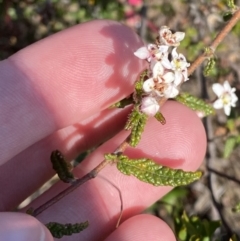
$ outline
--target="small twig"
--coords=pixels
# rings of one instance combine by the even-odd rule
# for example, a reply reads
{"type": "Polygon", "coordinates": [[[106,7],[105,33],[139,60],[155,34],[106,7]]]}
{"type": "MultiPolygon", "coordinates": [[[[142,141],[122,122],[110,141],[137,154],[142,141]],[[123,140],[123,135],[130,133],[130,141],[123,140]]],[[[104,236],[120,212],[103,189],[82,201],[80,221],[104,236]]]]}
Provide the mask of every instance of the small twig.
{"type": "MultiPolygon", "coordinates": [[[[39,207],[33,211],[32,216],[36,216],[35,217],[54,204],[67,195],[86,182],[96,177],[101,170],[112,161],[107,160],[103,160],[101,163],[84,176],[81,178],[77,179],[71,183],[73,184],[67,188],[39,207]]],[[[128,145],[128,141],[130,134],[119,146],[115,151],[114,154],[118,154],[123,152],[126,148],[128,145]]]]}
{"type": "MultiPolygon", "coordinates": [[[[232,17],[231,19],[217,36],[209,47],[209,50],[210,48],[213,54],[218,46],[228,34],[240,19],[240,9],[238,9],[232,17]]],[[[197,58],[191,65],[188,69],[188,75],[190,75],[196,70],[198,66],[200,66],[205,59],[209,57],[209,55],[205,52],[197,58]]]]}

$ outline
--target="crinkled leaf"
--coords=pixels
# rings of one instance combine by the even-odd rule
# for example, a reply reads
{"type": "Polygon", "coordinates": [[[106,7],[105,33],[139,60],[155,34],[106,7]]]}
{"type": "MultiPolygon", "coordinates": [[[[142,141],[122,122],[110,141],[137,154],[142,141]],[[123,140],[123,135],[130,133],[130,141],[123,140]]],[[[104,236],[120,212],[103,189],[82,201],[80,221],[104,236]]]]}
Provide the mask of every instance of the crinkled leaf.
{"type": "Polygon", "coordinates": [[[140,100],[143,93],[143,82],[147,79],[147,75],[148,71],[146,70],[144,71],[143,71],[138,80],[137,80],[135,84],[135,88],[136,96],[139,97],[140,100]]]}
{"type": "Polygon", "coordinates": [[[212,106],[208,104],[204,101],[198,98],[193,96],[188,93],[182,93],[176,97],[176,100],[181,103],[187,106],[193,110],[202,113],[204,113],[204,116],[206,116],[214,113],[215,112],[212,106]]]}
{"type": "Polygon", "coordinates": [[[204,69],[204,76],[209,76],[214,69],[216,63],[214,58],[209,58],[207,63],[204,69]]]}
{"type": "Polygon", "coordinates": [[[197,180],[201,177],[202,173],[200,171],[192,172],[186,172],[180,169],[174,169],[156,164],[155,162],[150,159],[145,158],[137,159],[130,159],[124,155],[120,155],[116,157],[118,161],[117,166],[118,170],[127,175],[132,175],[136,177],[140,180],[156,186],[175,186],[173,187],[189,184],[197,180]]]}
{"type": "Polygon", "coordinates": [[[72,167],[70,163],[66,161],[64,157],[60,151],[56,150],[52,152],[51,155],[50,159],[51,159],[53,169],[55,170],[59,177],[63,182],[69,183],[75,180],[73,173],[71,172],[73,168],[72,167]]]}
{"type": "Polygon", "coordinates": [[[64,237],[62,236],[70,236],[75,233],[79,233],[88,227],[89,225],[88,221],[82,223],[68,224],[63,224],[55,222],[51,222],[44,225],[49,229],[53,237],[61,239],[60,238],[64,237]]]}
{"type": "Polygon", "coordinates": [[[224,150],[224,155],[223,153],[224,158],[228,158],[230,156],[236,145],[237,140],[236,136],[232,136],[228,137],[228,138],[225,143],[224,150]]]}
{"type": "Polygon", "coordinates": [[[109,107],[111,108],[123,108],[129,105],[134,103],[132,96],[133,95],[129,96],[131,97],[125,98],[114,104],[109,107]]]}
{"type": "Polygon", "coordinates": [[[132,111],[128,118],[127,122],[125,126],[125,130],[131,130],[131,133],[129,139],[129,144],[134,147],[138,144],[141,138],[142,133],[144,130],[148,116],[145,114],[139,111],[137,107],[135,107],[132,111]]]}
{"type": "Polygon", "coordinates": [[[157,119],[162,125],[166,124],[166,121],[164,117],[161,112],[157,112],[155,116],[154,115],[155,119],[157,119]]]}

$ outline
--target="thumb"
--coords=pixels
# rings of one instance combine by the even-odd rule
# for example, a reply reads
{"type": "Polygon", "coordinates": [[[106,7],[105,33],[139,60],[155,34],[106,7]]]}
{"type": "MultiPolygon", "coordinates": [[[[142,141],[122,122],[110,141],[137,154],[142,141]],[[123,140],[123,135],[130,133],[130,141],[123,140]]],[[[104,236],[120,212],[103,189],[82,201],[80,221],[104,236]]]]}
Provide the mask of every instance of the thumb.
{"type": "Polygon", "coordinates": [[[38,220],[31,216],[26,214],[20,213],[2,212],[0,215],[0,240],[11,241],[24,241],[28,240],[35,241],[53,241],[53,238],[48,229],[41,223],[38,220]]]}

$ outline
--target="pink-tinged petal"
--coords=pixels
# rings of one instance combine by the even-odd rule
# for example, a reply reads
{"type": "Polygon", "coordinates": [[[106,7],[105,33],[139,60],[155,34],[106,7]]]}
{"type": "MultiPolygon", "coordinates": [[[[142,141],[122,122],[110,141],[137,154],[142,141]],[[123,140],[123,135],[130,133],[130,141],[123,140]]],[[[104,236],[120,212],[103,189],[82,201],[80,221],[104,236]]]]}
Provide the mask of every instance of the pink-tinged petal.
{"type": "Polygon", "coordinates": [[[141,59],[146,59],[150,57],[150,53],[148,49],[146,49],[148,48],[144,46],[144,47],[139,48],[135,53],[134,51],[134,55],[141,59]]]}
{"type": "Polygon", "coordinates": [[[155,99],[156,98],[150,97],[146,97],[142,99],[141,110],[141,111],[149,116],[155,116],[155,114],[159,111],[160,107],[158,103],[155,99]]]}
{"type": "Polygon", "coordinates": [[[229,105],[224,105],[224,111],[227,116],[229,116],[231,111],[231,106],[229,105]]]}
{"type": "Polygon", "coordinates": [[[213,92],[219,97],[221,97],[221,96],[225,91],[222,85],[218,83],[216,83],[212,85],[213,92]]]}
{"type": "Polygon", "coordinates": [[[147,48],[150,52],[153,51],[157,50],[158,49],[157,45],[153,44],[149,44],[148,43],[147,48]]]}
{"type": "Polygon", "coordinates": [[[221,99],[217,99],[213,104],[213,106],[215,109],[219,109],[223,108],[224,104],[223,106],[223,103],[221,99]]]}
{"type": "Polygon", "coordinates": [[[160,38],[161,37],[163,37],[165,35],[172,34],[172,33],[167,26],[162,26],[159,31],[160,38]]]}
{"type": "Polygon", "coordinates": [[[165,83],[172,83],[174,81],[175,77],[174,73],[172,72],[168,72],[161,77],[163,78],[165,83]]]}
{"type": "Polygon", "coordinates": [[[185,36],[185,33],[183,32],[178,32],[174,33],[174,34],[176,42],[179,42],[183,40],[185,36]]]}
{"type": "Polygon", "coordinates": [[[154,89],[155,84],[153,80],[153,78],[150,78],[146,80],[143,84],[143,89],[145,93],[149,93],[153,91],[154,89]]]}

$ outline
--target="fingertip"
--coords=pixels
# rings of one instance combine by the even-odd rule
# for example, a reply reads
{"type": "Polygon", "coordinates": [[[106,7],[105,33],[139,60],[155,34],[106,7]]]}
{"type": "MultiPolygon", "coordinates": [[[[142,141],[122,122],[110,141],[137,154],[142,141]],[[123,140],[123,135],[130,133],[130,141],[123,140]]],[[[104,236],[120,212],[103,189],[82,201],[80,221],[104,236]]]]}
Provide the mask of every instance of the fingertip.
{"type": "Polygon", "coordinates": [[[1,75],[0,85],[4,93],[0,97],[0,106],[1,112],[0,125],[4,127],[4,131],[0,137],[1,148],[2,152],[1,163],[5,162],[26,148],[57,130],[84,120],[105,109],[112,104],[129,95],[133,90],[133,85],[140,72],[146,68],[146,62],[135,57],[133,53],[143,44],[140,38],[129,28],[117,22],[106,20],[97,20],[74,26],[51,36],[27,47],[1,63],[0,67],[1,75]],[[11,145],[11,152],[8,151],[11,145]]]}
{"type": "Polygon", "coordinates": [[[53,241],[53,238],[48,229],[41,223],[38,220],[31,216],[26,214],[20,213],[19,213],[2,212],[0,216],[0,240],[11,241],[17,241],[15,240],[22,241],[30,240],[33,241],[53,241]]]}
{"type": "Polygon", "coordinates": [[[157,217],[145,214],[141,214],[133,217],[127,220],[120,225],[114,232],[110,234],[106,240],[107,241],[130,241],[134,240],[143,241],[147,240],[150,241],[175,241],[176,239],[172,231],[168,225],[163,221],[157,217]]]}

